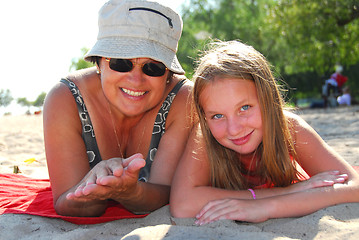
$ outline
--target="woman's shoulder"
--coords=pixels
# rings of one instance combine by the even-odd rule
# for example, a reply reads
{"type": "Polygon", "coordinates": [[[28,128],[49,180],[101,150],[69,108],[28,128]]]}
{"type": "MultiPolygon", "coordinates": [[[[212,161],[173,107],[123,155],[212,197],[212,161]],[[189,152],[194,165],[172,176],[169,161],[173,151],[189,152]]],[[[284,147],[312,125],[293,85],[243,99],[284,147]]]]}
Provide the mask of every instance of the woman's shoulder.
{"type": "MultiPolygon", "coordinates": [[[[68,81],[73,83],[80,89],[87,85],[92,85],[89,83],[94,82],[98,82],[98,79],[94,80],[93,79],[97,76],[96,72],[96,68],[88,68],[86,69],[82,69],[69,74],[65,77],[61,78],[63,79],[67,79],[68,81]]],[[[63,95],[64,93],[65,97],[70,92],[68,86],[60,81],[60,78],[58,83],[54,85],[48,94],[50,96],[59,94],[63,95]]]]}
{"type": "MultiPolygon", "coordinates": [[[[44,104],[45,107],[48,106],[51,108],[55,108],[60,107],[64,109],[68,107],[75,106],[74,96],[73,96],[72,92],[66,84],[62,83],[59,78],[59,82],[52,87],[52,88],[47,94],[44,104]]],[[[96,70],[92,68],[80,70],[70,74],[62,79],[67,79],[75,84],[80,89],[80,93],[87,90],[83,87],[89,88],[85,85],[92,85],[90,83],[96,74],[96,70]]]]}
{"type": "Polygon", "coordinates": [[[77,85],[84,85],[85,82],[87,84],[92,81],[90,80],[98,81],[97,71],[96,67],[90,67],[92,68],[81,69],[71,73],[65,77],[67,79],[73,82],[77,85]]]}

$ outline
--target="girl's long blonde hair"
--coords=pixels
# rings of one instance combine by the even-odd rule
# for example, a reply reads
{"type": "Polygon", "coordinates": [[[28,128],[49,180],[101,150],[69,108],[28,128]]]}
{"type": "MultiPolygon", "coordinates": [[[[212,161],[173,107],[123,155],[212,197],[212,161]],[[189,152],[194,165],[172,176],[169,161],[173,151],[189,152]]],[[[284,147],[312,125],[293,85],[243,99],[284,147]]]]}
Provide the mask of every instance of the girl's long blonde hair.
{"type": "Polygon", "coordinates": [[[205,140],[211,171],[211,179],[212,185],[216,187],[237,190],[253,187],[242,174],[246,174],[243,165],[239,163],[237,153],[232,150],[225,147],[218,143],[211,133],[206,121],[203,109],[200,102],[200,96],[204,88],[216,78],[234,78],[252,80],[255,84],[261,111],[263,130],[263,139],[255,154],[261,160],[257,162],[257,170],[256,174],[262,181],[274,186],[282,187],[287,186],[297,180],[298,173],[294,165],[294,159],[296,159],[296,154],[294,150],[294,144],[289,129],[288,122],[283,112],[284,102],[276,82],[269,67],[269,65],[264,56],[252,47],[238,41],[220,42],[217,41],[211,44],[209,49],[200,60],[194,76],[194,81],[193,98],[200,121],[203,136],[205,140]]]}

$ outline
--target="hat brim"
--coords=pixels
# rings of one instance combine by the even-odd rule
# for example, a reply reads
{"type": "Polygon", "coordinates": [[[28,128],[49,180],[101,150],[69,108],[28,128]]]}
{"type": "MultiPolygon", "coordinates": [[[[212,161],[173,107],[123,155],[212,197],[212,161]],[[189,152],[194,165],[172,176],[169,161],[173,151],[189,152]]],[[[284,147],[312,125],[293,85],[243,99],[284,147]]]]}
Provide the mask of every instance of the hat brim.
{"type": "Polygon", "coordinates": [[[170,70],[178,74],[184,74],[185,72],[181,66],[179,62],[175,53],[171,50],[162,45],[150,40],[146,40],[138,38],[129,38],[131,37],[120,38],[107,38],[99,39],[90,51],[85,55],[84,59],[87,61],[91,61],[91,58],[97,56],[111,58],[124,58],[128,59],[135,58],[142,58],[140,57],[149,58],[161,62],[170,70]]]}

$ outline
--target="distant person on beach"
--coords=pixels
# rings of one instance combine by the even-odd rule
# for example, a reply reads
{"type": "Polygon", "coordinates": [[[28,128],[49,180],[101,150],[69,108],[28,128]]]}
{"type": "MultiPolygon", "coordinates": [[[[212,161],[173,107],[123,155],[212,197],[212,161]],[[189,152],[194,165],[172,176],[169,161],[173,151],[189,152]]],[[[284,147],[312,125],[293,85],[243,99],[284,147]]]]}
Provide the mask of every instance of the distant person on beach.
{"type": "Polygon", "coordinates": [[[171,193],[170,207],[173,217],[197,217],[196,223],[200,225],[222,219],[229,219],[250,222],[262,222],[272,218],[295,217],[306,215],[326,207],[341,203],[352,202],[359,202],[359,176],[351,166],[322,140],[320,136],[301,118],[295,114],[284,110],[284,103],[277,85],[264,56],[251,47],[237,41],[218,42],[201,59],[194,75],[194,86],[193,97],[200,121],[191,134],[185,151],[180,161],[174,177],[171,193]]]}
{"type": "Polygon", "coordinates": [[[127,209],[135,213],[147,213],[168,204],[172,178],[179,159],[183,151],[192,126],[191,119],[187,117],[191,108],[189,98],[193,84],[184,77],[184,72],[176,56],[177,46],[182,30],[182,21],[179,15],[171,9],[156,2],[141,0],[111,0],[102,7],[99,13],[99,30],[97,42],[85,56],[85,60],[96,63],[96,67],[82,70],[68,76],[55,86],[47,96],[44,106],[44,137],[47,161],[56,212],[61,215],[76,216],[100,216],[105,210],[109,199],[119,202],[127,209]]]}
{"type": "Polygon", "coordinates": [[[339,96],[337,99],[338,104],[341,106],[346,105],[346,106],[350,106],[351,104],[351,97],[349,89],[350,88],[346,86],[346,87],[343,88],[343,95],[339,96]]]}
{"type": "Polygon", "coordinates": [[[339,93],[341,93],[343,85],[347,82],[348,79],[349,78],[343,75],[342,76],[343,67],[341,65],[337,65],[339,66],[336,66],[336,72],[331,75],[330,79],[332,79],[336,82],[336,86],[338,89],[339,93]]]}
{"type": "Polygon", "coordinates": [[[335,73],[332,74],[329,79],[327,79],[322,87],[322,94],[324,102],[324,107],[330,106],[335,108],[336,104],[336,99],[343,91],[342,92],[343,85],[347,82],[348,78],[345,76],[341,74],[343,70],[343,68],[341,65],[337,65],[335,73]]]}

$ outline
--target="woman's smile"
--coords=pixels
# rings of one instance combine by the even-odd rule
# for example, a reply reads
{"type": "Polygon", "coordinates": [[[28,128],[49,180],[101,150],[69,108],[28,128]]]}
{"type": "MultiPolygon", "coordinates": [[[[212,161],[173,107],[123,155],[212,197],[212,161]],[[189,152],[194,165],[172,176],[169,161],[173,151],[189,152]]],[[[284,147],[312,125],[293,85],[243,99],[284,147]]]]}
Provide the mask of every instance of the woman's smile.
{"type": "Polygon", "coordinates": [[[121,88],[122,92],[124,92],[124,93],[133,97],[137,97],[142,96],[147,92],[145,91],[134,91],[129,89],[123,88],[121,88]]]}

